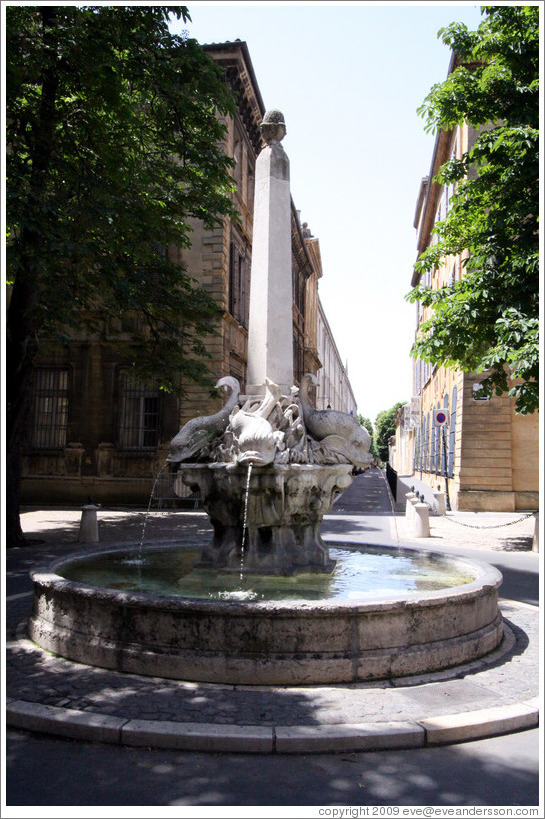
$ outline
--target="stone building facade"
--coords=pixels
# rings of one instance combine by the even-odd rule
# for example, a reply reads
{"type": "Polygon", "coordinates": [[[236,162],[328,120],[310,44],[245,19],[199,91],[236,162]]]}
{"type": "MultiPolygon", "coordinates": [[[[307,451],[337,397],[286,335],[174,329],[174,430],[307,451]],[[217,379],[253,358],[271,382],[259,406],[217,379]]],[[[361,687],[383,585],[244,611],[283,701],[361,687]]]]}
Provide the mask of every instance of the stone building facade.
{"type": "MultiPolygon", "coordinates": [[[[147,504],[157,473],[164,466],[170,440],[188,419],[217,412],[222,403],[194,385],[183,384],[187,396],[182,399],[159,392],[152,384],[138,383],[123,367],[112,347],[100,340],[75,333],[68,344],[41,344],[34,376],[32,402],[23,454],[22,503],[83,503],[89,500],[106,505],[147,504]]],[[[184,265],[192,277],[201,283],[221,308],[221,319],[205,342],[211,357],[209,365],[216,379],[229,374],[238,378],[244,391],[246,377],[255,161],[262,146],[260,124],[265,110],[246,43],[235,42],[204,46],[238,96],[237,116],[227,119],[226,152],[234,157],[235,200],[241,219],[236,225],[227,219],[215,230],[206,230],[200,222],[194,221],[191,248],[167,248],[170,258],[184,265]]],[[[324,321],[318,294],[318,282],[322,274],[318,240],[308,235],[292,202],[291,208],[294,378],[296,384],[305,372],[317,373],[321,368],[329,378],[328,364],[323,368],[319,350],[319,323],[324,321]]],[[[333,340],[329,340],[336,354],[328,358],[332,368],[342,367],[333,340]]],[[[134,318],[126,316],[127,330],[133,329],[134,318]]],[[[344,395],[351,395],[350,385],[345,377],[344,395]]]]}
{"type": "MultiPolygon", "coordinates": [[[[514,413],[514,400],[505,395],[484,399],[479,393],[479,384],[486,374],[463,373],[456,369],[437,367],[416,359],[413,365],[413,399],[397,413],[396,436],[391,448],[391,464],[398,474],[413,475],[434,490],[445,491],[447,482],[452,509],[475,511],[498,511],[531,510],[538,508],[539,474],[539,431],[537,413],[525,416],[514,413]],[[446,419],[445,425],[434,425],[434,411],[442,411],[446,419]]],[[[432,230],[435,222],[444,219],[448,212],[454,191],[452,187],[439,185],[434,179],[440,167],[452,157],[461,157],[475,140],[476,132],[465,125],[437,134],[429,175],[422,180],[417,202],[414,225],[417,232],[417,259],[434,240],[432,230]]],[[[462,256],[447,257],[441,268],[426,275],[426,283],[433,288],[440,288],[463,277],[462,256]]],[[[416,335],[430,308],[417,304],[416,335]]],[[[414,271],[411,284],[414,288],[420,281],[420,276],[414,271]]],[[[456,64],[451,61],[450,72],[456,64]]]]}
{"type": "Polygon", "coordinates": [[[342,363],[335,341],[321,302],[318,306],[318,347],[320,359],[322,365],[317,374],[319,384],[317,388],[316,403],[318,409],[334,409],[357,417],[357,405],[348,375],[347,367],[342,363]]]}
{"type": "MultiPolygon", "coordinates": [[[[357,405],[348,374],[347,366],[344,366],[317,290],[312,279],[312,286],[307,288],[306,300],[307,306],[307,339],[318,346],[313,351],[316,368],[307,370],[316,374],[319,382],[316,391],[316,407],[321,410],[329,408],[357,416],[357,405]]],[[[317,280],[321,278],[323,273],[319,239],[313,236],[306,222],[302,222],[302,230],[305,243],[317,280]]],[[[311,347],[307,348],[307,355],[311,355],[311,347]]]]}

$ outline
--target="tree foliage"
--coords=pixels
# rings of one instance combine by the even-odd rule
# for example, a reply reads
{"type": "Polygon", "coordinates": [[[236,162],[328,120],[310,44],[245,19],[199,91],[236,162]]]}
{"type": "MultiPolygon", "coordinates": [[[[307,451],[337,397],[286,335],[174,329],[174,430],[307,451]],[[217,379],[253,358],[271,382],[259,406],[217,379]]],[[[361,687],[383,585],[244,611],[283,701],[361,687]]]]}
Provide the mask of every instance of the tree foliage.
{"type": "Polygon", "coordinates": [[[371,439],[370,451],[372,455],[377,455],[375,444],[375,432],[372,423],[370,419],[358,413],[357,417],[358,423],[362,426],[368,431],[371,439]]]}
{"type": "Polygon", "coordinates": [[[211,331],[219,310],[212,299],[165,250],[169,247],[182,248],[190,244],[191,219],[201,219],[208,228],[221,224],[224,215],[236,216],[232,202],[231,160],[224,155],[225,115],[235,111],[235,102],[221,72],[194,39],[169,33],[169,15],[190,19],[186,6],[28,6],[11,4],[6,10],[7,185],[6,190],[8,282],[11,286],[7,322],[7,445],[15,458],[29,393],[30,374],[39,339],[68,339],[93,333],[95,338],[117,344],[127,363],[133,363],[140,375],[155,374],[164,389],[176,389],[183,379],[207,383],[204,338],[211,331]],[[138,318],[127,335],[127,315],[138,318]]]}
{"type": "Polygon", "coordinates": [[[389,438],[395,434],[395,419],[396,413],[399,408],[404,406],[406,402],[398,402],[389,409],[379,412],[376,418],[375,425],[375,443],[376,451],[381,461],[386,462],[389,460],[389,451],[388,444],[389,438]]]}
{"type": "Polygon", "coordinates": [[[184,247],[190,243],[190,217],[200,218],[210,227],[220,223],[223,215],[232,212],[230,164],[222,149],[225,126],[217,114],[233,110],[233,101],[219,71],[195,40],[169,34],[169,13],[188,19],[186,7],[103,6],[99,7],[12,7],[7,8],[7,184],[8,276],[15,289],[22,281],[31,292],[30,317],[33,329],[40,337],[61,335],[83,326],[113,338],[125,312],[137,310],[146,333],[138,333],[132,356],[142,366],[163,376],[165,386],[174,387],[181,373],[193,379],[202,376],[203,335],[215,313],[215,304],[164,251],[169,246],[184,247]]]}
{"type": "Polygon", "coordinates": [[[537,6],[495,6],[482,8],[484,17],[477,31],[469,31],[464,24],[455,23],[438,33],[459,57],[459,64],[444,82],[433,87],[419,111],[425,118],[428,132],[452,128],[465,122],[478,131],[476,141],[466,154],[443,165],[437,177],[438,183],[458,185],[447,218],[435,225],[436,244],[430,245],[417,261],[416,270],[421,274],[437,269],[445,257],[466,251],[464,278],[438,290],[420,283],[407,297],[433,309],[432,316],[421,325],[421,333],[414,345],[413,354],[434,364],[488,374],[482,382],[485,394],[506,392],[515,397],[517,412],[532,412],[538,407],[538,355],[539,241],[538,237],[539,191],[538,131],[539,119],[539,10],[537,6]]]}

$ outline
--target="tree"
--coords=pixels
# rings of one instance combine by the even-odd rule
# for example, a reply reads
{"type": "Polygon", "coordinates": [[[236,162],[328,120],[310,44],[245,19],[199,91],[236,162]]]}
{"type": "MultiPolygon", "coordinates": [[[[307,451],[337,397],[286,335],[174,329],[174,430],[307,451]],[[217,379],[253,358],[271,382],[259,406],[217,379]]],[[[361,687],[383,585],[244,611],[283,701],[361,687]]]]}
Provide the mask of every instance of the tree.
{"type": "Polygon", "coordinates": [[[371,454],[377,456],[375,444],[375,434],[372,422],[369,418],[365,417],[358,413],[357,417],[358,423],[366,429],[371,437],[371,441],[370,450],[371,454]]]}
{"type": "Polygon", "coordinates": [[[133,365],[141,377],[154,373],[164,390],[178,390],[182,376],[197,383],[212,383],[208,378],[203,339],[212,329],[219,310],[211,299],[168,254],[168,248],[190,245],[190,218],[202,219],[208,228],[221,223],[225,214],[233,217],[231,160],[223,154],[224,116],[235,111],[235,103],[219,69],[194,39],[169,34],[169,15],[190,19],[186,6],[11,6],[6,9],[7,186],[8,282],[11,286],[7,320],[7,399],[8,537],[13,543],[21,540],[18,512],[18,496],[21,434],[29,400],[29,384],[39,340],[66,339],[80,329],[118,347],[124,361],[133,365]],[[128,311],[138,317],[138,332],[128,339],[120,334],[120,320],[128,311]]]}
{"type": "Polygon", "coordinates": [[[431,317],[421,325],[421,332],[413,348],[413,355],[436,365],[456,367],[466,372],[487,372],[487,377],[481,383],[486,395],[508,391],[515,399],[516,412],[531,413],[539,406],[538,357],[539,240],[538,236],[539,192],[538,130],[539,118],[539,10],[537,6],[483,6],[484,18],[476,31],[469,31],[464,24],[454,23],[438,33],[458,57],[458,65],[445,82],[434,86],[419,111],[426,119],[426,131],[448,130],[465,122],[477,129],[477,140],[466,154],[443,165],[436,179],[441,185],[456,183],[457,190],[446,218],[434,226],[436,241],[420,257],[415,268],[419,274],[437,269],[445,257],[467,251],[463,279],[437,290],[420,284],[406,297],[434,309],[431,317]]]}
{"type": "Polygon", "coordinates": [[[375,425],[375,443],[376,451],[381,461],[386,462],[389,460],[389,453],[388,442],[390,437],[395,434],[395,418],[397,410],[407,402],[397,402],[394,406],[387,410],[379,412],[376,418],[375,425]]]}

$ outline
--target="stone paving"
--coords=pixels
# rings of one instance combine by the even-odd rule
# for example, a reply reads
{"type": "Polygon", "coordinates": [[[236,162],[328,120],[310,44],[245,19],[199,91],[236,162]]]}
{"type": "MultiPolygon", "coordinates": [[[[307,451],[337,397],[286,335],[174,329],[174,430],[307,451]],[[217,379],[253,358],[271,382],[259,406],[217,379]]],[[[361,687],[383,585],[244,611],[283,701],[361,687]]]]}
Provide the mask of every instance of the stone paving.
{"type": "Polygon", "coordinates": [[[447,542],[451,545],[470,545],[472,549],[500,551],[531,551],[536,524],[534,515],[523,512],[519,513],[464,513],[452,512],[444,516],[430,515],[430,538],[413,538],[411,528],[404,516],[395,518],[400,540],[413,542],[422,546],[431,546],[441,549],[441,544],[447,542]]]}
{"type": "Polygon", "coordinates": [[[537,639],[528,640],[529,633],[534,638],[535,612],[529,607],[504,604],[502,610],[515,640],[506,653],[504,648],[495,653],[496,662],[480,661],[449,671],[390,681],[326,686],[240,686],[187,682],[125,674],[94,668],[52,656],[23,637],[7,644],[6,684],[8,692],[14,692],[17,699],[108,715],[122,715],[129,719],[182,720],[192,722],[218,722],[224,724],[277,724],[282,725],[359,722],[363,720],[422,719],[427,716],[449,713],[454,709],[468,711],[494,704],[508,704],[530,699],[538,693],[532,672],[538,659],[537,639]]]}
{"type": "MultiPolygon", "coordinates": [[[[28,570],[39,561],[75,550],[80,513],[76,510],[34,510],[23,514],[24,530],[40,543],[9,556],[8,577],[6,690],[8,697],[8,724],[107,741],[219,750],[250,750],[249,731],[259,731],[254,751],[341,750],[362,747],[401,747],[487,736],[538,724],[539,630],[537,607],[505,600],[500,604],[506,627],[506,639],[494,654],[466,666],[418,677],[368,683],[322,686],[238,686],[187,682],[125,674],[86,666],[48,654],[25,637],[31,598],[28,570]],[[110,719],[115,730],[111,736],[101,733],[110,719]]],[[[360,538],[363,531],[367,542],[383,543],[410,540],[403,517],[395,516],[383,476],[376,470],[357,479],[324,523],[327,540],[360,538]]],[[[477,548],[505,548],[507,539],[532,538],[534,520],[517,522],[507,537],[504,528],[475,532],[439,518],[432,518],[431,537],[434,547],[443,536],[468,548],[468,536],[477,548]]],[[[198,543],[211,532],[206,514],[194,510],[154,512],[146,527],[146,538],[153,541],[170,540],[182,529],[184,542],[198,543]]],[[[143,512],[104,510],[99,513],[100,542],[138,545],[142,534],[143,512]]]]}

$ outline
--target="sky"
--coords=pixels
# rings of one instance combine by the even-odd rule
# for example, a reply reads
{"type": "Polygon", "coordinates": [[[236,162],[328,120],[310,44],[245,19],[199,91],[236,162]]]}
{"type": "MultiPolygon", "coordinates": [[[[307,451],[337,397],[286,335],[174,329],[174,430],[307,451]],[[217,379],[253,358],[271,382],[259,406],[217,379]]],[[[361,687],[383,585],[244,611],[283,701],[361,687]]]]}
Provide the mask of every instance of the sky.
{"type": "Polygon", "coordinates": [[[360,414],[374,421],[378,413],[412,397],[412,362],[410,351],[416,326],[416,306],[406,301],[416,256],[415,208],[421,181],[429,172],[435,137],[424,132],[424,121],[416,112],[433,85],[446,79],[451,51],[437,36],[439,29],[453,22],[463,22],[475,30],[481,20],[480,7],[472,2],[262,2],[186,2],[193,22],[177,22],[172,30],[185,30],[202,44],[240,39],[246,41],[265,108],[279,108],[284,114],[288,132],[282,143],[290,161],[291,191],[295,206],[319,242],[324,270],[318,291],[342,360],[346,365],[360,414]]]}

